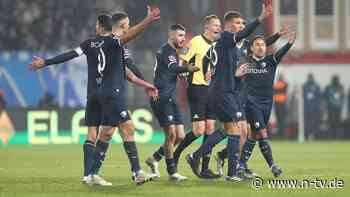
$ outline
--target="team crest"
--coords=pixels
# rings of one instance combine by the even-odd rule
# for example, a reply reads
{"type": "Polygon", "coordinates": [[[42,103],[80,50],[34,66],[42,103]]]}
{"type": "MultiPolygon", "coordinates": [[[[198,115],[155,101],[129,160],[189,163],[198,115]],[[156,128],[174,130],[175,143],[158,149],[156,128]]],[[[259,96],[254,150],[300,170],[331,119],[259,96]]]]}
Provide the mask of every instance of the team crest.
{"type": "Polygon", "coordinates": [[[173,121],[173,119],[174,119],[172,115],[169,115],[168,117],[168,121],[173,121]]]}
{"type": "Polygon", "coordinates": [[[127,111],[122,111],[120,114],[120,115],[122,118],[126,118],[127,116],[127,111]]]}
{"type": "Polygon", "coordinates": [[[259,122],[255,122],[255,128],[259,128],[260,127],[260,123],[259,122]]]}
{"type": "Polygon", "coordinates": [[[241,118],[242,116],[242,112],[237,112],[236,115],[237,118],[241,118]]]}
{"type": "Polygon", "coordinates": [[[169,58],[169,65],[168,66],[172,64],[175,64],[177,61],[175,56],[171,55],[167,58],[169,58]]]}
{"type": "Polygon", "coordinates": [[[261,64],[262,68],[265,68],[267,66],[266,62],[262,62],[261,64]]]}

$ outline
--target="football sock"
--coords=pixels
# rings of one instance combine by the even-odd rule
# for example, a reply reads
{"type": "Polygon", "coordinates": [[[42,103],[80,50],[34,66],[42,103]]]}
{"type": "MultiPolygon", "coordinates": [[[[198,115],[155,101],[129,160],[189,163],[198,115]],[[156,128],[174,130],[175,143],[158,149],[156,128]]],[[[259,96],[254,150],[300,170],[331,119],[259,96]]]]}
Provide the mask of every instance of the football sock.
{"type": "Polygon", "coordinates": [[[131,171],[136,173],[141,169],[140,166],[139,161],[138,154],[135,142],[133,141],[131,142],[125,142],[123,143],[125,151],[128,157],[131,167],[131,171]]]}
{"type": "Polygon", "coordinates": [[[174,161],[177,166],[178,161],[183,150],[187,147],[194,141],[199,137],[195,136],[193,132],[191,131],[192,132],[188,132],[185,137],[183,141],[182,140],[180,144],[179,144],[174,152],[174,161]]]}
{"type": "Polygon", "coordinates": [[[91,169],[93,165],[94,161],[94,156],[95,146],[94,142],[87,140],[86,140],[83,146],[84,160],[84,176],[88,176],[91,169]]]}
{"type": "Polygon", "coordinates": [[[164,154],[164,149],[162,145],[156,152],[154,152],[153,156],[155,159],[155,160],[159,162],[161,160],[165,153],[164,154]]]}
{"type": "Polygon", "coordinates": [[[167,157],[166,161],[167,169],[168,174],[171,175],[177,172],[177,171],[174,159],[172,158],[168,159],[167,157]]]}
{"type": "Polygon", "coordinates": [[[243,146],[241,155],[240,160],[240,166],[244,166],[242,167],[247,168],[247,165],[246,164],[250,157],[252,153],[255,146],[256,142],[255,140],[247,139],[247,140],[243,146]]]}
{"type": "Polygon", "coordinates": [[[235,176],[236,174],[236,169],[238,157],[239,151],[239,144],[240,136],[238,135],[228,135],[227,150],[228,148],[228,168],[227,175],[230,176],[235,176]]]}
{"type": "Polygon", "coordinates": [[[272,153],[272,151],[267,138],[264,138],[259,140],[259,144],[260,150],[269,166],[270,168],[274,163],[272,153]]]}
{"type": "Polygon", "coordinates": [[[88,173],[93,175],[98,174],[99,171],[105,158],[105,155],[108,149],[109,143],[107,142],[103,142],[99,140],[98,140],[96,144],[95,152],[94,157],[94,162],[92,166],[91,171],[88,173]]]}

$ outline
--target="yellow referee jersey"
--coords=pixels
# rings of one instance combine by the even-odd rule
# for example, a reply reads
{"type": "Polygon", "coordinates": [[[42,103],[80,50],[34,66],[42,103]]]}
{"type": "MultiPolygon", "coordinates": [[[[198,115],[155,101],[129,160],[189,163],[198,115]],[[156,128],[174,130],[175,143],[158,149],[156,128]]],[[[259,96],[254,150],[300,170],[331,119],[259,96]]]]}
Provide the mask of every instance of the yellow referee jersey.
{"type": "Polygon", "coordinates": [[[200,68],[199,72],[195,72],[190,76],[189,81],[191,84],[198,85],[207,85],[208,87],[208,83],[205,79],[205,77],[203,73],[203,60],[207,52],[211,46],[213,42],[209,40],[202,35],[198,35],[194,37],[193,37],[187,46],[187,49],[184,54],[180,55],[180,58],[189,63],[194,63],[196,67],[200,68]]]}

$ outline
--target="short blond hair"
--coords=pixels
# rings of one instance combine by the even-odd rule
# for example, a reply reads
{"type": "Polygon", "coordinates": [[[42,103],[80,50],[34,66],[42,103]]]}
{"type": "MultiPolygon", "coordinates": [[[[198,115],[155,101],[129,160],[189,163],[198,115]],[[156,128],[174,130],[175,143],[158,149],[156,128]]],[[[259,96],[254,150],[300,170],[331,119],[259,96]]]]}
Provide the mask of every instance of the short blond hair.
{"type": "Polygon", "coordinates": [[[205,16],[203,20],[203,25],[206,25],[210,23],[212,21],[210,20],[216,19],[220,20],[220,18],[216,15],[207,15],[209,16],[205,16]]]}

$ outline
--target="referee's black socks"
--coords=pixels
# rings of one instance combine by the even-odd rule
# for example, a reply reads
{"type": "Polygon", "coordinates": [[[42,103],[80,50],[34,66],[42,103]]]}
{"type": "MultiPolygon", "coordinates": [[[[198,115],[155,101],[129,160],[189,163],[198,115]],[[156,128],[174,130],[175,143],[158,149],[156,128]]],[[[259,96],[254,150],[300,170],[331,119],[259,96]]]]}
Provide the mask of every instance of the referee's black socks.
{"type": "Polygon", "coordinates": [[[192,131],[190,132],[188,132],[185,137],[184,140],[182,140],[180,144],[179,144],[174,152],[174,157],[175,165],[177,165],[178,161],[183,150],[187,147],[200,136],[196,136],[192,131]]]}

